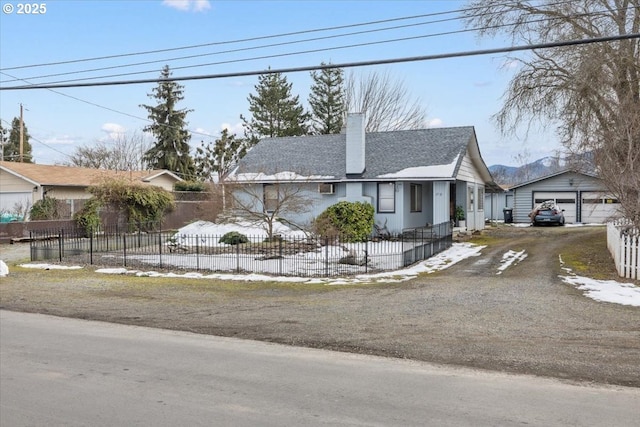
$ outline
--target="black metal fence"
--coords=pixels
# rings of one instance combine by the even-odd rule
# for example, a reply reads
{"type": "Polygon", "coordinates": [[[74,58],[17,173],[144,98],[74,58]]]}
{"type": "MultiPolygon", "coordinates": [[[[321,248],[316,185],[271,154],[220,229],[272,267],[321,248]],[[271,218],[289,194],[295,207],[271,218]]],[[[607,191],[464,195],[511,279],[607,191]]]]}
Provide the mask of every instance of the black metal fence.
{"type": "Polygon", "coordinates": [[[452,243],[452,230],[449,222],[432,226],[408,229],[399,234],[379,238],[373,237],[364,242],[346,242],[339,238],[328,238],[304,235],[284,236],[266,240],[265,236],[247,236],[247,242],[231,245],[220,242],[222,235],[197,235],[163,231],[146,231],[126,232],[115,229],[103,229],[93,233],[87,233],[83,230],[42,230],[31,232],[31,260],[86,264],[102,267],[121,267],[138,270],[154,269],[251,274],[262,274],[278,276],[325,277],[362,274],[396,270],[428,258],[450,247],[452,243]]]}

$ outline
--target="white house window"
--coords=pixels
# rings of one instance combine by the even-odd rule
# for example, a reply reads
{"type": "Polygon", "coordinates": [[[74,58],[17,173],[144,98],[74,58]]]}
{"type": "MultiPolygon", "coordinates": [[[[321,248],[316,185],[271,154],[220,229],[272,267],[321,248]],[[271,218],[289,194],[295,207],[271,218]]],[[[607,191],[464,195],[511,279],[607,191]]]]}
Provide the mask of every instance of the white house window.
{"type": "Polygon", "coordinates": [[[477,205],[478,211],[483,211],[484,207],[485,191],[486,190],[482,187],[483,188],[478,188],[478,192],[477,205]]]}
{"type": "Polygon", "coordinates": [[[278,189],[276,185],[270,184],[263,184],[263,200],[264,210],[267,212],[272,212],[276,210],[278,203],[278,189]]]}
{"type": "Polygon", "coordinates": [[[378,212],[382,212],[391,213],[395,212],[395,184],[392,182],[388,183],[378,183],[378,212]]]}
{"type": "Polygon", "coordinates": [[[474,188],[471,186],[469,186],[468,189],[468,210],[469,212],[473,212],[474,210],[475,201],[474,200],[474,188]]]}
{"type": "Polygon", "coordinates": [[[410,212],[422,212],[422,185],[418,184],[410,184],[410,212]]]}

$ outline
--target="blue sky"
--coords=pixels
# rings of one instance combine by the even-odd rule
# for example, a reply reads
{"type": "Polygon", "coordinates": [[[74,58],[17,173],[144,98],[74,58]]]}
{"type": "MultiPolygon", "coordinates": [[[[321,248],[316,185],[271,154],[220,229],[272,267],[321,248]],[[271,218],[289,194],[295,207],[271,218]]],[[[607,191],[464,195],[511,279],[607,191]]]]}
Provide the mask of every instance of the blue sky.
{"type": "MultiPolygon", "coordinates": [[[[25,83],[41,83],[109,75],[105,80],[119,80],[155,78],[166,63],[179,76],[229,73],[317,65],[322,62],[343,63],[409,57],[508,46],[508,41],[497,39],[477,39],[473,32],[430,37],[421,36],[464,29],[460,20],[419,25],[407,28],[272,47],[259,47],[263,45],[457,17],[453,14],[403,20],[389,23],[273,38],[267,36],[456,10],[465,7],[464,1],[220,1],[194,0],[52,0],[35,2],[45,6],[45,12],[38,14],[17,14],[21,2],[0,0],[3,6],[0,23],[0,86],[7,87],[25,83]],[[16,67],[182,47],[203,44],[210,46],[40,67],[20,68],[16,67]],[[331,49],[353,44],[382,41],[406,37],[421,37],[411,40],[351,48],[331,49]],[[250,42],[220,44],[224,42],[256,37],[250,42]],[[320,52],[293,54],[302,50],[329,49],[320,52]],[[10,14],[5,8],[7,3],[14,7],[10,14]],[[189,59],[175,59],[190,55],[200,55],[189,59]],[[113,67],[87,73],[89,69],[113,67]],[[224,52],[243,48],[251,50],[224,52]],[[134,72],[139,74],[114,76],[134,72]]],[[[350,69],[347,73],[389,72],[394,78],[402,80],[414,97],[419,98],[427,110],[429,126],[475,126],[482,154],[487,165],[497,164],[518,165],[517,156],[528,157],[530,161],[553,154],[560,148],[554,137],[534,130],[526,137],[502,137],[490,119],[500,108],[500,99],[514,70],[503,55],[484,56],[382,65],[350,69]]],[[[4,128],[19,114],[20,104],[24,106],[24,119],[30,133],[35,161],[42,164],[61,162],[78,147],[108,141],[119,133],[139,133],[146,124],[146,111],[138,105],[154,103],[148,96],[155,83],[122,86],[8,91],[0,91],[0,116],[4,128]]],[[[249,94],[254,92],[257,76],[183,82],[185,99],[179,107],[192,109],[187,118],[194,148],[203,140],[214,139],[224,127],[240,130],[240,114],[247,115],[249,94]]],[[[305,106],[311,83],[309,72],[286,74],[305,106]]]]}

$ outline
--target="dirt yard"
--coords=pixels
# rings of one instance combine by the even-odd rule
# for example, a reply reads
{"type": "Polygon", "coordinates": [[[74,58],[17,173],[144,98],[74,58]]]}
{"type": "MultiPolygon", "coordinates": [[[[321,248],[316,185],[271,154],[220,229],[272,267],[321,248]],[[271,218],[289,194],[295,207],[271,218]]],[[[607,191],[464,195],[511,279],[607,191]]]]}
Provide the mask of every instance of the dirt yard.
{"type": "Polygon", "coordinates": [[[314,284],[228,282],[209,279],[158,278],[97,274],[89,267],[82,270],[41,270],[20,268],[15,265],[28,260],[28,245],[6,245],[1,247],[1,258],[9,264],[10,275],[0,280],[0,308],[162,328],[401,358],[581,381],[640,387],[640,308],[594,301],[560,279],[563,274],[559,257],[578,274],[601,279],[617,279],[606,245],[604,227],[559,227],[519,228],[503,226],[473,237],[472,242],[487,246],[479,257],[470,258],[443,271],[404,282],[380,284],[333,286],[314,284]],[[526,250],[527,258],[497,275],[503,253],[526,250]]]}

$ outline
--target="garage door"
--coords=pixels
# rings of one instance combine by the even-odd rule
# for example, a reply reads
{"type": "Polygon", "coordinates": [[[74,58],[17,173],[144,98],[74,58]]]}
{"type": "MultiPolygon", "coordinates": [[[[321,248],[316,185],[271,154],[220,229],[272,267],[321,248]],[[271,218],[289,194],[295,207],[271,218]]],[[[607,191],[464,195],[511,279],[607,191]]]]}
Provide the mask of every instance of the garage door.
{"type": "Polygon", "coordinates": [[[534,192],[534,204],[536,205],[545,201],[552,200],[557,204],[559,208],[564,210],[565,222],[568,223],[575,223],[577,218],[576,193],[572,192],[534,192]]]}
{"type": "Polygon", "coordinates": [[[619,205],[619,201],[615,198],[608,196],[604,196],[599,192],[582,192],[581,218],[583,223],[605,223],[612,218],[617,216],[619,205]]]}

